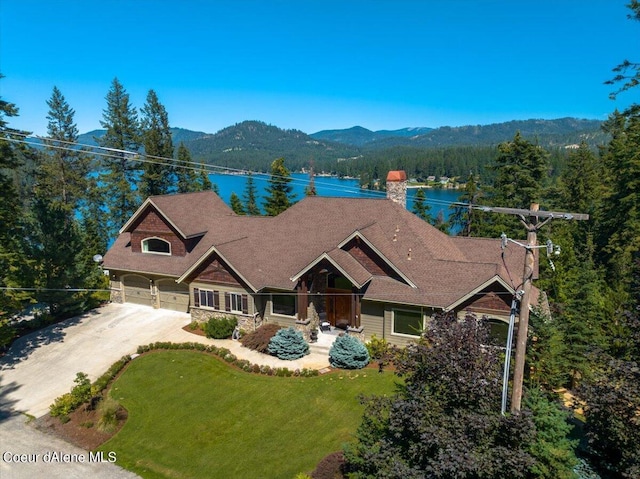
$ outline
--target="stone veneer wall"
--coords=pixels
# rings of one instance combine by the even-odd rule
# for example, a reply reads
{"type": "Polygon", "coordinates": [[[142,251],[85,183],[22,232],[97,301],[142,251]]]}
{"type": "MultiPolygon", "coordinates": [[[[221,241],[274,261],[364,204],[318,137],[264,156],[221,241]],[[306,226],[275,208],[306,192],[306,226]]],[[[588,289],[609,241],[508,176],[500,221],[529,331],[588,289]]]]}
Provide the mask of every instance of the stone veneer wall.
{"type": "Polygon", "coordinates": [[[387,193],[387,198],[395,202],[401,204],[406,209],[407,185],[407,181],[387,181],[386,185],[387,193]]]}
{"type": "MultiPolygon", "coordinates": [[[[213,311],[196,307],[192,307],[190,310],[191,317],[193,321],[201,322],[203,323],[212,318],[222,318],[232,316],[236,317],[238,321],[238,327],[243,330],[248,331],[254,331],[254,317],[251,315],[244,315],[234,314],[227,312],[213,311]]],[[[262,323],[262,318],[258,317],[256,319],[256,324],[258,325],[262,323]]]]}
{"type": "Polygon", "coordinates": [[[124,300],[123,299],[123,295],[122,284],[120,280],[112,279],[110,282],[110,298],[111,302],[119,304],[123,304],[124,300]]]}

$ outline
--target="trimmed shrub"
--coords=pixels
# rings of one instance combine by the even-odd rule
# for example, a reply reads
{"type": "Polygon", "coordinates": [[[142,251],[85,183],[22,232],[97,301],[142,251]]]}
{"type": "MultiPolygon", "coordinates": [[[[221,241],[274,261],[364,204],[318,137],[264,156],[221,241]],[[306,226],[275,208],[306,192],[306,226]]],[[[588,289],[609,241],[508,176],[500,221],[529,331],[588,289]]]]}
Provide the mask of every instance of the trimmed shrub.
{"type": "Polygon", "coordinates": [[[92,395],[92,390],[91,383],[86,374],[81,372],[78,372],[74,381],[77,385],[72,388],[71,393],[67,393],[55,399],[54,403],[50,407],[50,415],[54,417],[59,416],[60,418],[67,416],[82,404],[89,401],[92,395]]]}
{"type": "Polygon", "coordinates": [[[271,340],[268,347],[268,352],[283,360],[291,360],[298,359],[309,353],[309,346],[304,339],[303,334],[291,327],[279,330],[271,340]]]}
{"type": "Polygon", "coordinates": [[[272,323],[266,323],[257,328],[255,331],[248,333],[240,338],[240,343],[245,347],[263,353],[267,353],[269,344],[272,338],[281,328],[278,324],[272,323]]]}
{"type": "Polygon", "coordinates": [[[215,339],[226,339],[231,337],[234,330],[237,325],[237,318],[233,316],[229,316],[221,318],[212,318],[205,324],[203,329],[207,337],[215,339]]]}
{"type": "Polygon", "coordinates": [[[389,352],[389,346],[388,341],[384,338],[379,338],[374,334],[369,341],[365,345],[368,351],[369,355],[372,360],[385,360],[389,352]]]}
{"type": "Polygon", "coordinates": [[[338,451],[328,455],[320,461],[311,475],[311,479],[332,479],[344,477],[344,469],[345,459],[342,451],[338,451]]]}
{"type": "Polygon", "coordinates": [[[354,337],[345,334],[337,338],[334,342],[329,352],[329,362],[332,367],[344,369],[360,369],[366,366],[369,362],[369,353],[366,347],[361,341],[354,337]]]}

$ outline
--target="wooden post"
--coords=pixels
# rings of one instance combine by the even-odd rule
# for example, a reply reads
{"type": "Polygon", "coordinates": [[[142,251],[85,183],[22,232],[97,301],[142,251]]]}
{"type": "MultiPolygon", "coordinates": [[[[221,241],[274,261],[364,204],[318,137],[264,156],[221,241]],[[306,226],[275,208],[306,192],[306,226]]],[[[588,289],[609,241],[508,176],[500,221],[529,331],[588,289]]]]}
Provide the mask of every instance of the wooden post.
{"type": "MultiPolygon", "coordinates": [[[[526,224],[527,230],[527,242],[524,271],[523,274],[523,295],[521,301],[514,367],[513,388],[511,402],[511,412],[515,413],[520,411],[521,407],[526,350],[528,330],[529,312],[530,297],[532,285],[532,280],[535,264],[535,256],[534,252],[537,245],[537,217],[531,217],[531,223],[526,224]]],[[[538,211],[539,204],[531,204],[531,211],[538,211]]]]}

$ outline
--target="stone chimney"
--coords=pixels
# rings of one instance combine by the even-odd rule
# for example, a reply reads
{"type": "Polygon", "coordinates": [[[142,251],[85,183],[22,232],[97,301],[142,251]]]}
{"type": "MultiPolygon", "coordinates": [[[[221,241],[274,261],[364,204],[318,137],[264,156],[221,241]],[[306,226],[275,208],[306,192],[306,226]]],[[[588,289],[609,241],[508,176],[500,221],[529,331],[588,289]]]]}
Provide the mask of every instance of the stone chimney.
{"type": "Polygon", "coordinates": [[[387,198],[401,205],[406,209],[407,185],[407,179],[406,172],[402,170],[395,171],[389,171],[386,180],[387,198]]]}

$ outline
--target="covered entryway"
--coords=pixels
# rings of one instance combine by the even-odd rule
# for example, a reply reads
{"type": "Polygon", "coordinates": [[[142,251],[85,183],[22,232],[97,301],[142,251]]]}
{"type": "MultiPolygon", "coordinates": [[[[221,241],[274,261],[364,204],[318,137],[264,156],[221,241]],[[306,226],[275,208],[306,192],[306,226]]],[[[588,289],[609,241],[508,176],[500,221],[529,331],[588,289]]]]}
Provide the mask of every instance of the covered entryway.
{"type": "Polygon", "coordinates": [[[176,281],[172,279],[163,279],[156,282],[159,295],[159,306],[161,309],[165,309],[182,312],[188,312],[190,295],[188,286],[182,283],[176,283],[176,281]]]}
{"type": "Polygon", "coordinates": [[[352,294],[350,290],[332,289],[328,289],[326,292],[326,305],[327,321],[333,326],[343,329],[353,325],[352,294]]]}
{"type": "Polygon", "coordinates": [[[136,275],[128,275],[123,278],[124,298],[124,302],[139,304],[149,306],[153,306],[153,300],[151,290],[151,284],[150,280],[144,277],[136,275]]]}

